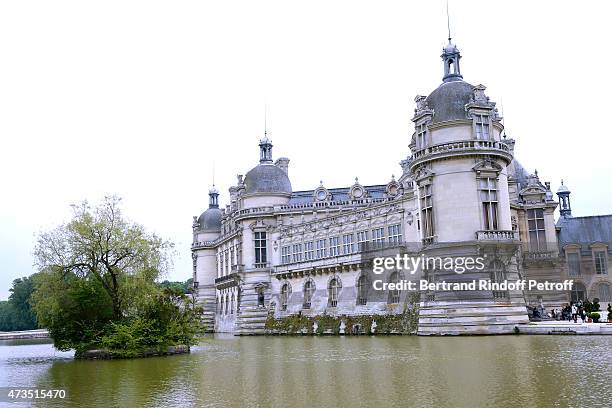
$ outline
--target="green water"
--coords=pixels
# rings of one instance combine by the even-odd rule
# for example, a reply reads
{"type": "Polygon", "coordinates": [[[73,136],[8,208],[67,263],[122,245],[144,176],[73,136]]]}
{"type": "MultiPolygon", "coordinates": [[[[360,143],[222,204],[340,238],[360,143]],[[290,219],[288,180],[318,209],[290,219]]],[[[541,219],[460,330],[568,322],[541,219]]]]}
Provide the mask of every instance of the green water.
{"type": "MultiPolygon", "coordinates": [[[[40,340],[0,341],[0,386],[34,386],[47,389],[65,388],[70,398],[55,406],[153,407],[232,406],[263,407],[389,406],[402,407],[505,407],[515,406],[528,407],[567,406],[612,407],[612,336],[511,336],[432,338],[390,336],[368,337],[252,337],[214,336],[194,347],[190,355],[111,361],[73,361],[71,352],[56,352],[49,343],[40,340]]],[[[38,406],[54,405],[47,402],[38,406]]]]}

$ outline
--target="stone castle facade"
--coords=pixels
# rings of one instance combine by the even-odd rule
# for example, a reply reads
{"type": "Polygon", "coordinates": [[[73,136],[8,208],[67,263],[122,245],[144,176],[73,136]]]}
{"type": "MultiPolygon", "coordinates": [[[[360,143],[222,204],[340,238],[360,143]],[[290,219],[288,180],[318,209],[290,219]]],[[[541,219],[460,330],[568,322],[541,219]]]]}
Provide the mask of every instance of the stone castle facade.
{"type": "MultiPolygon", "coordinates": [[[[549,310],[571,300],[599,297],[603,303],[610,301],[609,246],[612,241],[612,217],[571,217],[570,192],[563,184],[557,193],[562,218],[555,224],[554,211],[559,206],[548,183],[541,183],[536,172],[529,175],[514,157],[514,140],[506,137],[496,105],[486,95],[484,85],[474,86],[464,81],[459,67],[460,52],[450,41],[441,54],[444,69],[443,82],[428,96],[417,96],[413,120],[415,130],[409,145],[412,154],[401,161],[401,176],[378,185],[364,186],[356,179],[350,187],[328,188],[322,184],[310,191],[293,191],[289,176],[289,158],[272,159],[272,143],[265,134],[259,144],[260,162],[229,188],[229,205],[220,210],[216,187],[211,188],[209,208],[194,219],[192,248],[194,284],[199,302],[204,306],[206,326],[211,330],[239,334],[264,334],[264,324],[269,315],[279,318],[295,314],[310,316],[329,315],[384,315],[401,313],[407,293],[398,291],[375,299],[368,295],[369,280],[366,271],[371,260],[367,252],[382,247],[448,257],[488,256],[485,270],[460,274],[440,270],[421,272],[430,281],[462,282],[477,279],[503,280],[532,279],[559,282],[567,278],[577,281],[573,291],[475,291],[471,292],[431,291],[420,293],[418,334],[477,334],[510,333],[516,325],[528,322],[526,305],[540,305],[549,310]]],[[[390,275],[394,282],[404,278],[400,272],[390,275]]]]}

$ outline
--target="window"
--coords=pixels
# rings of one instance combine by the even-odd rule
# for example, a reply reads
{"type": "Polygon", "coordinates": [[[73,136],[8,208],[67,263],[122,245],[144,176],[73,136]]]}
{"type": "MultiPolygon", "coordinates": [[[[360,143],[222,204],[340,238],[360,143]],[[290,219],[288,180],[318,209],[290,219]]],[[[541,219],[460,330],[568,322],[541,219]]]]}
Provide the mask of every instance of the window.
{"type": "Polygon", "coordinates": [[[486,115],[475,115],[475,121],[476,139],[483,140],[490,140],[489,123],[489,117],[486,115]]]}
{"type": "Polygon", "coordinates": [[[368,239],[368,232],[366,231],[357,232],[358,249],[361,251],[365,250],[367,245],[368,239]]]}
{"type": "Polygon", "coordinates": [[[596,274],[607,274],[607,251],[595,251],[594,253],[595,269],[596,274]]]}
{"type": "Polygon", "coordinates": [[[372,241],[373,245],[375,248],[379,248],[383,246],[384,242],[384,228],[380,227],[382,228],[377,228],[372,230],[372,241]]]}
{"type": "Polygon", "coordinates": [[[497,181],[493,178],[483,178],[479,180],[479,184],[481,199],[483,206],[484,224],[485,230],[498,230],[498,214],[497,181]]]}
{"type": "Polygon", "coordinates": [[[226,316],[228,313],[229,301],[229,297],[226,293],[226,295],[224,295],[225,302],[225,306],[224,313],[226,316]]]}
{"type": "Polygon", "coordinates": [[[530,249],[533,251],[542,251],[546,250],[546,239],[545,232],[544,213],[543,209],[529,209],[527,212],[529,235],[530,249]]]}
{"type": "Polygon", "coordinates": [[[425,124],[421,124],[416,126],[416,137],[417,149],[422,149],[426,147],[427,145],[427,128],[425,124]]]}
{"type": "MultiPolygon", "coordinates": [[[[506,279],[506,275],[505,271],[501,262],[496,261],[491,264],[491,275],[490,279],[492,283],[503,283],[506,279]]],[[[504,290],[493,290],[492,293],[494,299],[507,299],[509,296],[509,292],[504,290]]]]}
{"type": "Polygon", "coordinates": [[[419,190],[420,195],[421,213],[421,224],[422,232],[424,240],[431,240],[434,236],[434,225],[433,212],[432,189],[432,184],[421,186],[419,190]]]}
{"type": "Polygon", "coordinates": [[[257,288],[257,295],[258,303],[258,307],[264,307],[265,301],[264,289],[260,287],[261,288],[257,288]]]}
{"type": "Polygon", "coordinates": [[[610,285],[606,283],[601,283],[599,286],[599,298],[600,302],[611,302],[612,300],[610,294],[610,285]]]}
{"type": "Polygon", "coordinates": [[[338,303],[338,296],[340,285],[339,280],[336,278],[332,278],[329,284],[328,292],[328,303],[330,307],[336,307],[338,303]]]}
{"type": "Polygon", "coordinates": [[[361,275],[357,283],[357,305],[366,305],[367,303],[368,282],[367,277],[366,275],[361,275]]]}
{"type": "Polygon", "coordinates": [[[230,314],[232,314],[234,313],[234,309],[235,295],[232,293],[230,296],[230,314]]]}
{"type": "Polygon", "coordinates": [[[572,252],[573,253],[568,253],[567,256],[568,268],[569,276],[577,276],[581,275],[580,264],[580,257],[578,253],[572,252]]]}
{"type": "Polygon", "coordinates": [[[293,247],[293,251],[292,258],[293,262],[301,262],[302,260],[302,245],[301,243],[299,244],[294,244],[293,247]]]}
{"type": "Polygon", "coordinates": [[[571,301],[573,302],[577,302],[585,299],[586,290],[583,284],[575,282],[572,288],[571,295],[571,301]]]}
{"type": "Polygon", "coordinates": [[[285,264],[290,262],[291,258],[290,253],[290,246],[285,246],[281,247],[281,263],[285,264]]]}
{"type": "Polygon", "coordinates": [[[310,309],[313,295],[315,290],[314,282],[310,279],[305,282],[303,291],[304,293],[304,299],[303,308],[306,309],[310,309]]]}
{"type": "Polygon", "coordinates": [[[319,259],[323,258],[327,256],[326,244],[326,240],[325,239],[321,239],[316,241],[316,258],[319,259]]]}
{"type": "MultiPolygon", "coordinates": [[[[395,304],[399,303],[400,299],[400,293],[399,289],[394,289],[396,290],[389,290],[388,301],[389,304],[395,304]]],[[[398,272],[394,272],[390,275],[389,282],[390,283],[399,283],[400,279],[398,272]]]]}
{"type": "Polygon", "coordinates": [[[329,237],[330,245],[330,256],[338,256],[340,253],[340,248],[339,237],[331,237],[330,239],[329,237]]]}
{"type": "Polygon", "coordinates": [[[355,249],[353,239],[353,234],[344,234],[343,237],[343,253],[346,254],[350,254],[355,252],[355,249]]]}
{"type": "Polygon", "coordinates": [[[280,298],[281,308],[282,312],[287,310],[289,295],[290,297],[291,289],[289,283],[285,283],[282,287],[281,290],[281,294],[280,298]]]}
{"type": "Polygon", "coordinates": [[[224,308],[224,297],[225,296],[221,295],[220,304],[220,308],[219,313],[222,314],[223,314],[224,308]]]}
{"type": "Polygon", "coordinates": [[[400,224],[395,224],[397,225],[392,225],[388,227],[388,240],[390,244],[398,244],[400,243],[402,239],[400,227],[400,224]]]}
{"type": "Polygon", "coordinates": [[[305,248],[305,253],[304,253],[306,262],[314,259],[314,243],[313,241],[309,241],[304,244],[305,248]]]}
{"type": "Polygon", "coordinates": [[[255,232],[255,264],[263,264],[267,263],[267,241],[266,232],[255,232]]]}

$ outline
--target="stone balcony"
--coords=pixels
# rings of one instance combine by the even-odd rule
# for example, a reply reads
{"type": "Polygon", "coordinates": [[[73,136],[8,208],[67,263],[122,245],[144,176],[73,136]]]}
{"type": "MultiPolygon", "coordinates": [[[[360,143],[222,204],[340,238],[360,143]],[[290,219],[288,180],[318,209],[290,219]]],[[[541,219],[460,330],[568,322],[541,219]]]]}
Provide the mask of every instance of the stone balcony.
{"type": "Polygon", "coordinates": [[[494,230],[486,230],[482,231],[476,231],[476,240],[480,242],[500,242],[519,241],[519,231],[505,230],[496,231],[494,230]]]}
{"type": "Polygon", "coordinates": [[[497,156],[503,158],[508,164],[512,159],[512,154],[508,145],[502,142],[493,140],[475,140],[470,140],[450,142],[433,145],[416,151],[413,155],[408,158],[409,165],[412,171],[417,166],[425,162],[441,159],[454,156],[467,156],[480,155],[497,156]]]}

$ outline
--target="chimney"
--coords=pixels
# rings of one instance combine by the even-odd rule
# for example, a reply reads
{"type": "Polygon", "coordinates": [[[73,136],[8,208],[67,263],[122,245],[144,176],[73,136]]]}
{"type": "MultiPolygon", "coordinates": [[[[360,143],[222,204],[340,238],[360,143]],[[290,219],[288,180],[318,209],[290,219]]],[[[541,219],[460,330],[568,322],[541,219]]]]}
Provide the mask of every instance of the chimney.
{"type": "Polygon", "coordinates": [[[281,169],[288,175],[288,171],[289,159],[285,157],[280,157],[282,158],[277,159],[275,163],[274,164],[281,169]]]}

